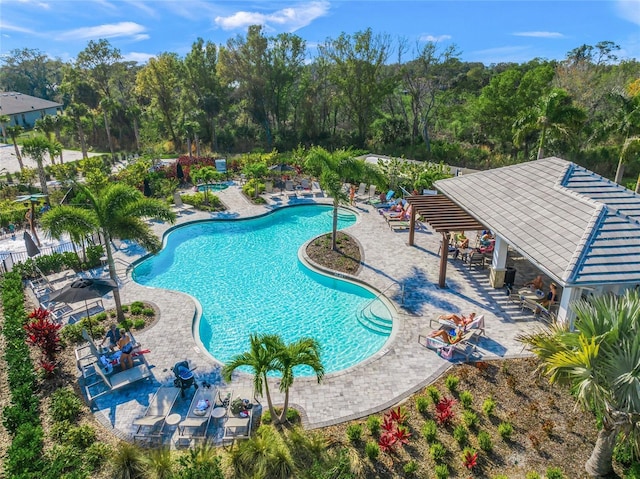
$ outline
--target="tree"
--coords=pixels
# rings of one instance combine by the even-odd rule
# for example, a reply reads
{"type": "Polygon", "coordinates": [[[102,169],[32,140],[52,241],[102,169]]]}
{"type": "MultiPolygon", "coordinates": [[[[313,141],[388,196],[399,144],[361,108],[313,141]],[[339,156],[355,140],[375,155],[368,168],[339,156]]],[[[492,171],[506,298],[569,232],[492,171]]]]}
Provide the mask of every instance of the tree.
{"type": "Polygon", "coordinates": [[[194,185],[199,183],[201,181],[205,183],[204,200],[205,204],[209,204],[209,200],[208,195],[209,189],[208,184],[212,181],[219,180],[224,175],[218,172],[215,167],[207,166],[201,166],[203,167],[195,168],[191,169],[189,173],[192,181],[194,185]]]}
{"type": "Polygon", "coordinates": [[[319,177],[321,186],[333,199],[332,249],[337,251],[337,238],[338,208],[340,204],[347,202],[347,197],[342,184],[348,180],[354,181],[364,179],[368,179],[377,184],[383,182],[378,170],[362,160],[355,159],[349,150],[341,150],[331,153],[321,147],[314,147],[306,154],[305,169],[311,172],[314,176],[319,177]]]}
{"type": "Polygon", "coordinates": [[[623,296],[604,295],[572,304],[576,315],[574,331],[569,331],[557,324],[546,330],[520,337],[541,360],[539,370],[553,383],[568,385],[575,394],[578,404],[587,409],[593,409],[602,419],[602,427],[591,455],[585,466],[587,473],[593,477],[606,477],[613,472],[612,463],[613,450],[619,434],[635,448],[636,454],[640,453],[640,370],[640,299],[637,291],[628,290],[623,296]]]}
{"type": "Polygon", "coordinates": [[[46,176],[43,163],[44,159],[44,155],[48,153],[51,147],[50,141],[40,136],[37,137],[28,138],[23,141],[22,153],[33,159],[37,164],[37,168],[40,185],[43,194],[48,195],[48,190],[46,180],[46,176]]]}
{"type": "Polygon", "coordinates": [[[17,144],[17,139],[18,137],[24,129],[19,125],[12,126],[7,126],[6,131],[11,138],[19,165],[21,172],[24,170],[24,166],[21,154],[17,144]]]}
{"type": "Polygon", "coordinates": [[[8,55],[3,55],[2,62],[2,75],[0,75],[0,91],[14,91],[48,100],[56,100],[57,88],[61,81],[62,62],[57,59],[51,59],[46,53],[36,49],[23,48],[11,50],[8,55]]]}
{"type": "Polygon", "coordinates": [[[10,120],[10,116],[8,115],[0,115],[0,127],[3,139],[3,143],[4,141],[6,143],[7,134],[6,127],[9,126],[10,120]]]}
{"type": "Polygon", "coordinates": [[[276,354],[274,366],[282,375],[279,388],[285,395],[283,408],[277,422],[282,423],[286,422],[287,411],[289,402],[289,390],[294,381],[294,368],[298,366],[307,366],[311,368],[316,376],[318,383],[320,383],[324,375],[324,367],[322,364],[320,356],[320,345],[314,338],[301,338],[291,343],[286,344],[278,337],[276,337],[276,354]]]}
{"type": "Polygon", "coordinates": [[[585,120],[586,116],[583,110],[574,106],[571,99],[566,91],[561,89],[554,89],[548,94],[543,97],[532,107],[526,110],[519,116],[514,124],[514,144],[523,144],[527,135],[532,132],[539,132],[537,160],[544,157],[544,149],[549,137],[562,138],[569,138],[574,135],[585,120]]]}
{"type": "Polygon", "coordinates": [[[277,416],[274,409],[268,383],[268,373],[275,370],[276,346],[281,341],[277,335],[260,335],[253,333],[249,337],[250,343],[250,350],[233,357],[230,362],[225,365],[222,371],[222,376],[225,381],[230,382],[234,371],[240,367],[249,367],[253,370],[254,380],[253,384],[255,392],[262,396],[266,395],[268,407],[272,418],[276,418],[277,416]]]}
{"type": "MultiPolygon", "coordinates": [[[[43,226],[54,238],[60,238],[64,232],[77,232],[82,229],[86,231],[99,231],[104,239],[110,277],[117,282],[117,277],[111,242],[117,238],[135,241],[150,252],[157,252],[161,246],[161,242],[142,218],[152,218],[173,223],[176,217],[166,203],[155,199],[145,198],[141,192],[136,189],[124,184],[96,181],[85,185],[74,181],[74,189],[85,198],[86,203],[81,206],[61,206],[48,211],[41,219],[43,226]]],[[[124,320],[121,304],[119,290],[115,288],[114,297],[119,322],[124,320]]]]}

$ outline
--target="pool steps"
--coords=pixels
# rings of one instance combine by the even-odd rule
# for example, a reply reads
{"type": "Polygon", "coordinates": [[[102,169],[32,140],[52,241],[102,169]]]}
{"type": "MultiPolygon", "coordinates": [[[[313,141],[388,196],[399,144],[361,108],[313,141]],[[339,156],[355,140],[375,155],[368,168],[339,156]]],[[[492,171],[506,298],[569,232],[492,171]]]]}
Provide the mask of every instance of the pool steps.
{"type": "Polygon", "coordinates": [[[385,307],[377,301],[373,302],[358,312],[357,316],[356,316],[359,323],[368,330],[374,333],[382,335],[388,335],[392,332],[393,320],[379,315],[374,311],[377,309],[375,305],[379,304],[378,308],[382,307],[383,311],[385,307]]]}

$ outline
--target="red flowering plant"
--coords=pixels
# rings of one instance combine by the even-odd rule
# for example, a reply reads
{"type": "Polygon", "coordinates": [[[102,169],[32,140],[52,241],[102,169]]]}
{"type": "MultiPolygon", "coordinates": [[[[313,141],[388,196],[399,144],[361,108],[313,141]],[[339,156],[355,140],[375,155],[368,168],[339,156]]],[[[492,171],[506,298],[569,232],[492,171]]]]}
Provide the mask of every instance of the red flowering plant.
{"type": "Polygon", "coordinates": [[[450,422],[454,417],[453,406],[455,404],[455,400],[451,398],[447,398],[443,397],[436,405],[436,419],[439,424],[446,424],[450,422]]]}
{"type": "Polygon", "coordinates": [[[407,426],[401,425],[399,425],[396,430],[394,434],[394,436],[397,442],[403,445],[408,444],[411,435],[407,426]]]}
{"type": "Polygon", "coordinates": [[[378,444],[382,452],[386,452],[392,450],[394,445],[397,441],[396,437],[393,433],[389,432],[384,432],[380,437],[378,444]]]}
{"type": "Polygon", "coordinates": [[[385,414],[381,426],[384,431],[380,438],[379,443],[380,448],[384,452],[391,450],[395,444],[399,444],[403,445],[408,444],[408,441],[411,436],[408,429],[405,425],[408,418],[406,408],[398,407],[391,410],[385,414]]]}
{"type": "Polygon", "coordinates": [[[463,464],[467,469],[472,470],[477,466],[478,457],[478,453],[474,449],[470,448],[465,448],[462,455],[463,464]]]}
{"type": "Polygon", "coordinates": [[[398,424],[404,424],[407,422],[408,416],[406,409],[399,406],[395,409],[390,410],[387,414],[391,419],[393,421],[398,424]]]}
{"type": "Polygon", "coordinates": [[[36,308],[28,316],[31,321],[23,326],[27,334],[27,342],[39,348],[43,356],[41,360],[40,364],[46,374],[51,374],[55,367],[55,361],[57,353],[61,350],[59,332],[62,326],[51,320],[50,313],[47,309],[41,308],[36,308]]]}

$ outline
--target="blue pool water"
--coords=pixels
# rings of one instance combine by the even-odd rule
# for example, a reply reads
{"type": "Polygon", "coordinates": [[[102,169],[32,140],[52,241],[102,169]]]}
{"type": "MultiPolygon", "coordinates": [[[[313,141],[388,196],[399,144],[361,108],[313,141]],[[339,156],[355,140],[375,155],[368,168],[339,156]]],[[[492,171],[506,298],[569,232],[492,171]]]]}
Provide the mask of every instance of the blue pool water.
{"type": "MultiPolygon", "coordinates": [[[[282,209],[263,217],[247,220],[202,222],[177,228],[166,237],[166,245],[160,253],[150,257],[135,267],[133,275],[135,281],[144,285],[166,288],[192,294],[202,305],[202,314],[199,330],[200,339],[211,354],[220,361],[227,362],[234,356],[248,350],[250,333],[279,334],[286,343],[304,336],[317,339],[322,347],[322,361],[327,373],[345,369],[358,363],[377,352],[384,344],[389,335],[372,332],[361,325],[356,316],[375,300],[376,314],[390,319],[391,315],[371,291],[357,285],[313,272],[300,263],[297,256],[300,246],[313,237],[331,231],[332,207],[316,205],[306,205],[282,209]]],[[[355,215],[345,210],[340,210],[339,229],[355,223],[355,215]]],[[[310,375],[312,371],[302,368],[295,372],[299,375],[310,375]]]]}
{"type": "Polygon", "coordinates": [[[214,192],[217,191],[221,191],[228,188],[228,184],[222,183],[216,183],[212,184],[208,184],[200,185],[198,186],[198,190],[199,192],[203,192],[206,190],[214,192]]]}

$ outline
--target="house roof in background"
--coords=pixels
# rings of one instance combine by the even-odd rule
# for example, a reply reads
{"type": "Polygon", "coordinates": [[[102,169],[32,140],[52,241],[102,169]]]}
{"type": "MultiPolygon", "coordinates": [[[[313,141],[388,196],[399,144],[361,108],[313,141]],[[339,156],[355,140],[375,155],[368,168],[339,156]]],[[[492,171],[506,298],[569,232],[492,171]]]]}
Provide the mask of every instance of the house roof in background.
{"type": "Polygon", "coordinates": [[[0,114],[5,115],[12,115],[34,111],[38,111],[48,109],[62,107],[63,105],[59,103],[16,92],[0,92],[0,114]]]}
{"type": "Polygon", "coordinates": [[[571,162],[555,157],[543,159],[438,181],[434,185],[470,214],[501,237],[563,286],[572,286],[621,283],[640,283],[640,196],[629,190],[571,162]]]}

